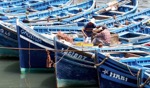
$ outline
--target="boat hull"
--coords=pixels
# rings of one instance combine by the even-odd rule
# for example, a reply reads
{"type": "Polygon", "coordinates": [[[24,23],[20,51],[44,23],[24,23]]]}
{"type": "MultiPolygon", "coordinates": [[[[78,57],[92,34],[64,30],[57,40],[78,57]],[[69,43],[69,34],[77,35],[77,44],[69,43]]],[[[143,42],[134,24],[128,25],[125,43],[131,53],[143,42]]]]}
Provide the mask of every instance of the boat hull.
{"type": "Polygon", "coordinates": [[[19,58],[19,53],[18,49],[16,49],[14,48],[18,47],[17,38],[17,33],[4,27],[2,26],[4,25],[0,25],[0,40],[1,38],[0,45],[1,49],[0,50],[0,58],[19,58]]]}
{"type": "MultiPolygon", "coordinates": [[[[69,52],[56,52],[56,69],[55,67],[56,73],[57,83],[57,87],[61,87],[78,86],[98,86],[97,79],[97,72],[95,68],[94,67],[94,59],[93,59],[89,56],[83,56],[84,54],[76,52],[71,52],[67,51],[69,52]]],[[[58,41],[55,45],[56,50],[60,50],[67,49],[68,47],[59,42],[58,41]]]]}
{"type": "MultiPolygon", "coordinates": [[[[18,47],[22,49],[19,50],[20,66],[21,72],[25,72],[29,70],[37,70],[35,69],[40,70],[38,69],[42,70],[43,68],[43,70],[47,69],[48,70],[54,67],[53,66],[53,65],[55,61],[54,60],[54,52],[51,51],[51,49],[54,49],[54,45],[50,44],[49,43],[42,40],[43,39],[40,39],[44,37],[39,38],[39,36],[43,36],[39,34],[33,30],[29,28],[27,29],[23,27],[27,27],[23,25],[19,25],[21,26],[17,26],[18,39],[18,43],[19,43],[18,47]]],[[[53,43],[52,40],[51,42],[53,43]]]]}
{"type": "Polygon", "coordinates": [[[141,70],[139,70],[139,69],[128,66],[117,61],[110,59],[110,58],[106,60],[107,57],[99,53],[97,55],[98,63],[102,63],[100,62],[104,61],[100,66],[99,64],[98,69],[99,83],[99,88],[132,88],[140,86],[138,84],[138,77],[139,77],[140,79],[141,74],[141,70]],[[138,76],[137,78],[137,74],[138,76]]]}

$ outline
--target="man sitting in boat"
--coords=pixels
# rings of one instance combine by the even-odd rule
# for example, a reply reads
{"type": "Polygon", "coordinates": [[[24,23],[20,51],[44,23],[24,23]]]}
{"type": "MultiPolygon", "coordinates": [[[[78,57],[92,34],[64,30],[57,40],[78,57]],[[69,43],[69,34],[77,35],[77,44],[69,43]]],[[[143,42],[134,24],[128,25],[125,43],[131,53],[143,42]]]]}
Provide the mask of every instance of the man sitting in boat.
{"type": "Polygon", "coordinates": [[[90,22],[87,23],[82,30],[82,32],[85,38],[85,42],[91,42],[92,32],[93,28],[96,28],[95,21],[95,19],[93,17],[90,21],[90,22]]]}
{"type": "Polygon", "coordinates": [[[100,46],[104,45],[105,46],[109,46],[111,42],[111,35],[109,30],[104,26],[99,26],[93,29],[93,33],[95,33],[95,35],[93,41],[92,40],[93,45],[95,45],[96,47],[96,45],[100,46]]]}

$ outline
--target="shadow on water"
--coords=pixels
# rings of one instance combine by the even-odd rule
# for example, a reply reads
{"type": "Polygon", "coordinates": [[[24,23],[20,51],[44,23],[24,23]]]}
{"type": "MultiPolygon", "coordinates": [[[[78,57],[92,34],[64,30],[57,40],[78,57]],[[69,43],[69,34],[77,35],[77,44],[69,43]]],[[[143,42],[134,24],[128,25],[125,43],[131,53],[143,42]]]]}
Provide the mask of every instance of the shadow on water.
{"type": "Polygon", "coordinates": [[[19,66],[20,68],[19,63],[19,59],[17,58],[10,58],[12,59],[8,58],[0,58],[0,62],[1,66],[5,67],[3,69],[4,72],[9,73],[20,73],[20,69],[19,66]]]}
{"type": "Polygon", "coordinates": [[[5,72],[16,73],[20,73],[19,62],[15,62],[17,63],[13,63],[9,65],[7,67],[6,66],[4,70],[5,72]]]}
{"type": "Polygon", "coordinates": [[[25,87],[30,88],[56,88],[56,84],[55,75],[52,73],[28,73],[26,74],[21,74],[20,77],[20,83],[22,87],[20,88],[25,88],[23,87],[27,88],[25,87]]]}
{"type": "Polygon", "coordinates": [[[52,75],[46,79],[41,83],[41,86],[44,87],[56,88],[56,81],[54,73],[53,75],[52,75]]]}

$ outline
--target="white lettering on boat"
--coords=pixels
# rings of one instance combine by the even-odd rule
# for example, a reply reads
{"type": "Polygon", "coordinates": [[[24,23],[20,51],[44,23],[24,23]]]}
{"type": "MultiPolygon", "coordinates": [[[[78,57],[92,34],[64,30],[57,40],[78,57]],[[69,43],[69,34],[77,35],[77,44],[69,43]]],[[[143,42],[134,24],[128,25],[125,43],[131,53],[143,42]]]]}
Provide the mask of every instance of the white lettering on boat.
{"type": "MultiPolygon", "coordinates": [[[[69,56],[77,59],[81,59],[85,60],[87,57],[79,54],[75,52],[71,51],[67,51],[69,52],[64,52],[65,55],[69,55],[69,56]]],[[[61,49],[64,50],[64,48],[61,49]]]]}
{"type": "Polygon", "coordinates": [[[102,71],[103,74],[108,76],[119,80],[126,81],[127,83],[128,79],[128,78],[124,76],[117,74],[113,72],[109,71],[105,69],[105,70],[102,71]]]}
{"type": "Polygon", "coordinates": [[[128,78],[120,75],[113,72],[112,73],[111,71],[109,76],[123,81],[127,81],[128,79],[128,78]]]}
{"type": "Polygon", "coordinates": [[[10,36],[10,32],[3,30],[5,29],[0,29],[0,33],[1,33],[7,36],[10,36]]]}
{"type": "Polygon", "coordinates": [[[29,38],[35,41],[36,42],[41,43],[42,41],[42,40],[37,38],[34,36],[23,30],[21,30],[21,34],[24,35],[25,35],[29,38]]]}

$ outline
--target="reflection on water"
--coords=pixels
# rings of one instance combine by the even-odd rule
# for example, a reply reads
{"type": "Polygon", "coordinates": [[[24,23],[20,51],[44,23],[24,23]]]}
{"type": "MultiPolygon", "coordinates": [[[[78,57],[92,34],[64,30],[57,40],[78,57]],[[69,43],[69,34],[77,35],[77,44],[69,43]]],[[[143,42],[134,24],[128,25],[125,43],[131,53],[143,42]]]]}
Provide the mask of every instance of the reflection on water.
{"type": "Polygon", "coordinates": [[[56,88],[56,82],[55,78],[54,73],[32,73],[24,74],[20,74],[19,63],[19,61],[17,60],[5,59],[1,59],[0,62],[0,79],[1,77],[0,84],[0,88],[56,88]]]}
{"type": "MultiPolygon", "coordinates": [[[[8,59],[0,59],[0,79],[1,77],[0,84],[0,88],[56,88],[56,84],[55,75],[54,73],[32,73],[24,74],[20,74],[19,64],[19,60],[15,60],[10,58],[8,59]]],[[[142,10],[144,8],[146,8],[150,7],[150,1],[148,0],[139,0],[139,9],[142,10]]],[[[104,1],[107,2],[111,0],[102,0],[100,1],[104,1]]],[[[72,86],[71,88],[73,88],[72,86]]]]}
{"type": "Polygon", "coordinates": [[[38,88],[36,87],[41,88],[56,88],[56,82],[55,77],[53,73],[29,73],[31,74],[22,75],[24,74],[20,75],[20,83],[21,87],[19,88],[25,88],[23,87],[32,88],[38,88]]]}

